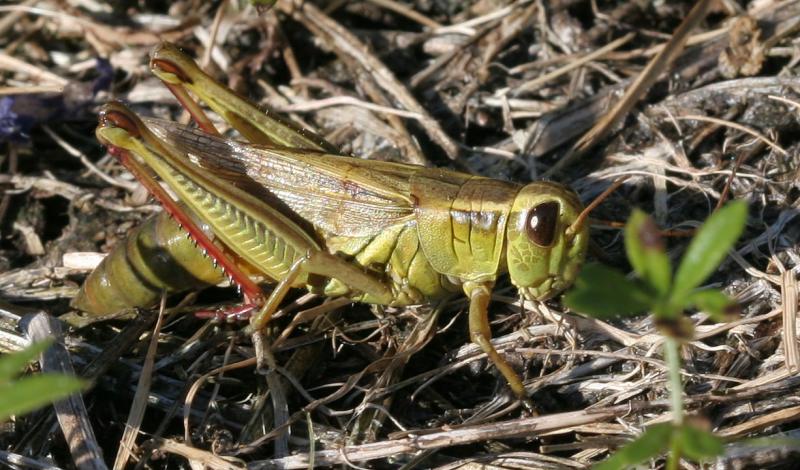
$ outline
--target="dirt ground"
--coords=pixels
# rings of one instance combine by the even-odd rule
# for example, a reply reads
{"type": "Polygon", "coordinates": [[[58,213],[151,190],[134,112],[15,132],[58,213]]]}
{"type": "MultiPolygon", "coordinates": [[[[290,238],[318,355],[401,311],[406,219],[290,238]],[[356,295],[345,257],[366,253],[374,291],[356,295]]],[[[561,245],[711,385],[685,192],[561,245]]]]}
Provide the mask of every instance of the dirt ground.
{"type": "MultiPolygon", "coordinates": [[[[119,98],[143,116],[189,121],[173,96],[148,70],[149,52],[162,41],[174,42],[217,79],[264,108],[269,107],[318,132],[343,153],[365,158],[436,166],[516,182],[546,179],[568,184],[587,204],[623,175],[629,178],[592,213],[589,258],[629,272],[621,229],[634,207],[651,213],[664,232],[671,258],[678,261],[696,227],[727,200],[742,199],[750,204],[747,226],[735,249],[706,284],[722,289],[741,304],[741,316],[733,322],[715,324],[702,312],[687,311],[697,337],[682,348],[686,408],[691,419],[727,440],[726,453],[707,468],[795,468],[800,407],[796,326],[800,185],[800,47],[800,1],[711,1],[705,16],[694,17],[692,1],[448,0],[279,1],[259,8],[244,1],[23,0],[0,6],[0,351],[18,350],[26,341],[19,318],[40,310],[69,321],[65,336],[75,369],[94,384],[84,395],[89,424],[67,428],[85,445],[91,429],[108,465],[118,458],[118,468],[302,468],[337,465],[364,468],[455,468],[472,464],[508,468],[588,468],[651,424],[669,420],[666,368],[659,349],[663,339],[648,316],[604,322],[567,310],[558,297],[546,302],[523,301],[504,276],[496,286],[490,312],[495,345],[522,376],[540,415],[532,416],[522,408],[495,367],[469,341],[466,300],[461,295],[435,305],[382,308],[293,292],[264,338],[268,366],[256,369],[254,345],[240,323],[198,319],[195,312],[242,302],[230,284],[169,295],[166,314],[155,331],[158,306],[96,319],[78,314],[69,304],[102,254],[123,247],[129,232],[162,208],[93,137],[100,105],[119,98]],[[129,453],[121,453],[124,428],[133,428],[129,453]]],[[[78,468],[51,407],[0,426],[0,463],[25,455],[42,465],[78,468]]],[[[136,287],[118,280],[119,296],[136,287]]]]}

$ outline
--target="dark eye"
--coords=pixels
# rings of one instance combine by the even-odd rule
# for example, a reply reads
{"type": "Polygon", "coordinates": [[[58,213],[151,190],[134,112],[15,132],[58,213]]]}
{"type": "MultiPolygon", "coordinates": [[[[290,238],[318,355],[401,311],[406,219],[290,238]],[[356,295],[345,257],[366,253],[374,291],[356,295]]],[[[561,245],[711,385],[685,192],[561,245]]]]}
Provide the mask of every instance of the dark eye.
{"type": "Polygon", "coordinates": [[[554,241],[556,228],[560,209],[559,203],[555,202],[545,202],[534,207],[530,211],[527,217],[526,226],[526,230],[528,238],[539,246],[546,247],[550,246],[554,241]]]}

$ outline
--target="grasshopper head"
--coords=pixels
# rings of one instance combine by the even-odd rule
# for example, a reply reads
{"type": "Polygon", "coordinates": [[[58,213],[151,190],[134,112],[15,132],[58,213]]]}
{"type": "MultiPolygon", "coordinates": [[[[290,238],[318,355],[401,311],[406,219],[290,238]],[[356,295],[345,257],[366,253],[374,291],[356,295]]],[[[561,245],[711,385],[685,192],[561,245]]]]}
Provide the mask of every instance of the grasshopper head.
{"type": "Polygon", "coordinates": [[[552,297],[572,284],[584,259],[588,241],[588,227],[579,218],[582,206],[576,194],[565,186],[550,182],[535,182],[524,187],[515,198],[506,229],[507,249],[506,255],[507,265],[511,280],[525,298],[529,300],[542,300],[552,297]]]}

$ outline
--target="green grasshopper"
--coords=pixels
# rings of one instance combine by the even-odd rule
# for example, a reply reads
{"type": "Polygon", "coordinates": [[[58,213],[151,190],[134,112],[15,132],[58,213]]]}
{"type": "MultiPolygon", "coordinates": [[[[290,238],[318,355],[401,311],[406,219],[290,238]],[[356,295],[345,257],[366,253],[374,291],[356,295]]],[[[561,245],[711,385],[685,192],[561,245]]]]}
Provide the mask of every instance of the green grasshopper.
{"type": "MultiPolygon", "coordinates": [[[[326,296],[345,296],[356,301],[389,306],[421,305],[462,291],[468,298],[470,339],[488,355],[520,399],[527,397],[521,379],[492,345],[487,311],[496,278],[506,273],[525,299],[544,301],[571,285],[585,256],[588,239],[585,211],[573,190],[550,181],[522,185],[446,170],[406,164],[363,160],[340,155],[321,138],[299,129],[269,112],[264,113],[209,77],[172,45],[162,45],[153,52],[150,68],[175,93],[203,130],[161,120],[141,119],[120,103],[110,103],[102,110],[96,134],[99,140],[136,175],[208,255],[242,289],[246,304],[254,309],[249,328],[252,332],[264,328],[290,288],[301,287],[326,296]],[[188,92],[200,99],[251,142],[243,143],[220,137],[188,92]],[[278,282],[269,296],[265,296],[250,276],[251,272],[278,282]],[[173,200],[153,178],[152,172],[171,189],[181,203],[173,200]]],[[[92,307],[86,287],[74,304],[96,312],[104,306],[92,307]]],[[[190,248],[181,256],[192,257],[190,248]]]]}

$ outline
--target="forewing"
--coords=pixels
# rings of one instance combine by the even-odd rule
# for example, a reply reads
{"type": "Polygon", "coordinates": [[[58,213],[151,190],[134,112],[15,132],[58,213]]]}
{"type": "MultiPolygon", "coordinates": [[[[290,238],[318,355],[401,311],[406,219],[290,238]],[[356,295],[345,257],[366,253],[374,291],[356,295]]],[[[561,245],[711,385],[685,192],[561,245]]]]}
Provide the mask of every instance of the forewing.
{"type": "Polygon", "coordinates": [[[256,192],[267,190],[304,219],[323,231],[336,235],[357,237],[372,236],[391,226],[409,221],[413,216],[413,207],[409,191],[409,178],[422,167],[394,163],[363,160],[305,150],[258,147],[211,136],[199,130],[160,120],[147,119],[148,127],[167,142],[186,154],[192,162],[214,173],[218,177],[240,187],[256,192]]]}

